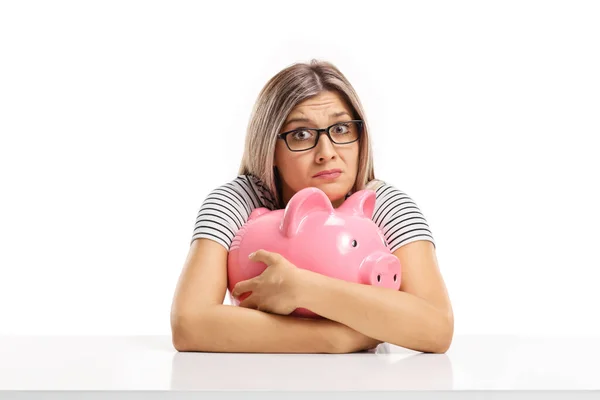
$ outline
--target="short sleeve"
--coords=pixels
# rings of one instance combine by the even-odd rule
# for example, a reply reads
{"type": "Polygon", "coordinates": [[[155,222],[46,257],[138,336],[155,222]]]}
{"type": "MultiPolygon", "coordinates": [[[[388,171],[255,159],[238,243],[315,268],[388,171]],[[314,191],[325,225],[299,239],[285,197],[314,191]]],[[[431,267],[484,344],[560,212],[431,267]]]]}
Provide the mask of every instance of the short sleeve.
{"type": "Polygon", "coordinates": [[[376,203],[372,219],[380,228],[391,252],[393,252],[402,246],[415,241],[424,240],[431,241],[435,249],[435,242],[427,220],[417,205],[410,196],[388,183],[384,183],[376,189],[376,203]]]}
{"type": "Polygon", "coordinates": [[[254,185],[246,175],[240,175],[235,179],[212,190],[206,197],[201,206],[197,215],[190,245],[197,238],[207,238],[215,241],[223,246],[229,251],[233,239],[237,232],[247,221],[252,210],[263,205],[254,185]]]}

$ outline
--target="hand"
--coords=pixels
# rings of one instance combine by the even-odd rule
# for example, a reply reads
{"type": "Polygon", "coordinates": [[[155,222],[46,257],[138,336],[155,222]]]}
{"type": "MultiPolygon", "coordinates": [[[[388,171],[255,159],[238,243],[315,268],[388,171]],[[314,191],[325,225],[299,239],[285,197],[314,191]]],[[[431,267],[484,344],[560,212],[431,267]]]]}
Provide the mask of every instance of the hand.
{"type": "Polygon", "coordinates": [[[250,255],[249,257],[252,261],[265,263],[267,267],[262,273],[254,278],[239,282],[234,287],[232,291],[233,296],[238,297],[242,294],[248,292],[252,292],[252,294],[239,303],[240,306],[276,314],[287,315],[294,311],[298,306],[297,302],[299,290],[299,277],[302,271],[278,253],[266,251],[261,249],[250,255]]]}
{"type": "Polygon", "coordinates": [[[327,327],[325,331],[325,338],[328,342],[329,346],[329,350],[328,352],[336,354],[343,353],[353,353],[373,349],[383,342],[380,340],[369,337],[344,324],[331,320],[324,319],[321,323],[327,327]]]}
{"type": "Polygon", "coordinates": [[[361,333],[349,327],[347,327],[349,331],[348,340],[345,347],[344,351],[349,353],[356,352],[373,349],[383,342],[380,340],[372,338],[361,333]]]}

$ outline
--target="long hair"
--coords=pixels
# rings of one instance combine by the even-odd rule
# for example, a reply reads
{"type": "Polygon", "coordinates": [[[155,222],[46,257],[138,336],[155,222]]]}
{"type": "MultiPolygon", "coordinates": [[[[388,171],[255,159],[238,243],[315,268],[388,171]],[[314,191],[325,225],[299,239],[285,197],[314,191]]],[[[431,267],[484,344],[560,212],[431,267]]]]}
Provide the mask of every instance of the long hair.
{"type": "Polygon", "coordinates": [[[310,63],[296,63],[282,70],[270,79],[262,89],[254,105],[247,129],[244,150],[238,175],[252,175],[260,179],[272,193],[276,204],[283,208],[281,196],[281,178],[273,166],[277,136],[288,115],[297,104],[324,91],[335,91],[341,95],[352,109],[355,119],[364,120],[362,134],[359,143],[359,162],[356,180],[349,194],[364,188],[375,188],[383,182],[375,179],[372,150],[367,120],[361,103],[353,87],[342,73],[331,63],[312,59],[310,63]]]}

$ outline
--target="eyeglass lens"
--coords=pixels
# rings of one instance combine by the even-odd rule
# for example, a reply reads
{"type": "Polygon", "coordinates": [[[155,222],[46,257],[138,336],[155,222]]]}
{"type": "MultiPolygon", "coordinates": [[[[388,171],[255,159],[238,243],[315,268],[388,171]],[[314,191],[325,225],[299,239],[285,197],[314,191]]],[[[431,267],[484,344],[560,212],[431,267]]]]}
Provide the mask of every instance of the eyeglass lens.
{"type": "MultiPolygon", "coordinates": [[[[291,133],[286,136],[287,143],[290,149],[295,151],[307,149],[315,146],[319,133],[317,130],[308,128],[301,128],[291,133]]],[[[349,121],[337,124],[331,127],[329,131],[332,141],[337,144],[343,144],[352,142],[358,139],[360,127],[358,122],[349,121]]]]}

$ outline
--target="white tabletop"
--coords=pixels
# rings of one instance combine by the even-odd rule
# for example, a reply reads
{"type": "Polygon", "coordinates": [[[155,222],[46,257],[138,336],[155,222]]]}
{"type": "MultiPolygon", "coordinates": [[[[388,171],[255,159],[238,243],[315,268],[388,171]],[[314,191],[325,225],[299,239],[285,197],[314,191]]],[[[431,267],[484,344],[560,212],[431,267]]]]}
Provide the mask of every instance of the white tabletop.
{"type": "Polygon", "coordinates": [[[600,337],[545,337],[456,335],[451,348],[446,354],[425,354],[387,344],[382,345],[370,352],[338,355],[314,354],[245,354],[177,352],[172,346],[169,336],[89,337],[0,336],[0,390],[132,390],[165,391],[177,390],[210,391],[246,390],[319,391],[354,390],[368,391],[409,390],[600,390],[600,337]]]}

